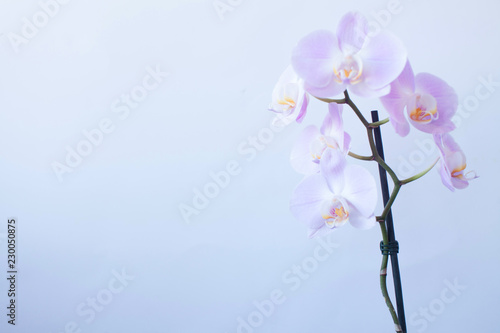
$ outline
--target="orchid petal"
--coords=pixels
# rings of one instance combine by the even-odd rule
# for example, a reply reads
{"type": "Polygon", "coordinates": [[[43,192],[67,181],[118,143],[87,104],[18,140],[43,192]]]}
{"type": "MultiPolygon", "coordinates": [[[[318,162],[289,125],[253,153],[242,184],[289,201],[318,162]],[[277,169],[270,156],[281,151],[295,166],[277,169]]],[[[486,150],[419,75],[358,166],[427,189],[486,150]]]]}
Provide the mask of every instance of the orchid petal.
{"type": "Polygon", "coordinates": [[[438,171],[440,175],[442,183],[451,191],[455,191],[455,189],[452,183],[452,182],[449,170],[447,169],[446,165],[442,159],[440,162],[440,167],[438,171]]]}
{"type": "Polygon", "coordinates": [[[296,121],[297,123],[301,123],[303,120],[306,114],[309,101],[309,95],[306,93],[304,93],[304,94],[301,100],[302,100],[302,105],[300,105],[300,110],[297,116],[296,121]]]}
{"type": "Polygon", "coordinates": [[[404,68],[407,60],[407,55],[405,47],[399,39],[388,32],[383,32],[373,37],[367,39],[362,49],[358,52],[358,56],[362,59],[363,65],[363,73],[364,81],[372,90],[378,90],[388,85],[398,77],[404,68]]]}
{"type": "Polygon", "coordinates": [[[433,136],[441,155],[441,163],[439,172],[444,185],[452,191],[455,189],[462,189],[467,187],[470,180],[477,178],[477,177],[473,171],[466,174],[463,173],[466,167],[466,159],[465,155],[449,133],[439,134],[435,133],[433,136]],[[472,173],[472,176],[467,176],[472,173]]]}
{"type": "Polygon", "coordinates": [[[368,33],[368,23],[365,17],[357,12],[350,12],[343,16],[338,26],[337,31],[337,37],[339,42],[339,46],[341,50],[344,54],[353,54],[357,52],[362,48],[368,33]]]}
{"type": "Polygon", "coordinates": [[[379,89],[374,89],[369,86],[366,82],[360,82],[360,83],[353,85],[349,86],[349,90],[355,94],[366,98],[377,98],[383,96],[384,96],[390,93],[390,85],[385,86],[379,89]]]}
{"type": "Polygon", "coordinates": [[[309,85],[306,81],[304,85],[307,92],[314,96],[323,98],[332,97],[340,94],[345,91],[345,90],[347,86],[345,83],[340,83],[332,79],[325,87],[317,87],[310,85],[309,85]]]}
{"type": "Polygon", "coordinates": [[[324,30],[320,30],[311,33],[300,40],[296,47],[293,49],[291,61],[295,71],[306,83],[310,87],[322,88],[326,86],[331,82],[334,62],[334,55],[339,52],[337,37],[332,32],[324,30]]]}
{"type": "Polygon", "coordinates": [[[342,106],[335,103],[329,103],[328,106],[329,111],[321,128],[321,133],[325,135],[333,136],[332,134],[336,133],[340,133],[344,131],[343,128],[342,110],[342,106]]]}
{"type": "Polygon", "coordinates": [[[305,127],[301,133],[294,146],[291,153],[291,164],[294,169],[298,172],[304,174],[310,174],[319,172],[319,164],[313,162],[311,157],[310,146],[311,142],[320,135],[320,133],[317,127],[313,125],[305,127]]]}
{"type": "Polygon", "coordinates": [[[328,103],[329,111],[325,118],[321,128],[321,134],[331,137],[335,140],[340,150],[344,148],[344,134],[342,114],[342,106],[335,103],[328,103]]]}
{"type": "Polygon", "coordinates": [[[409,124],[404,115],[404,110],[408,102],[408,100],[414,93],[414,75],[409,61],[407,61],[404,69],[397,79],[391,83],[391,89],[390,93],[380,98],[381,101],[387,111],[388,111],[390,120],[396,132],[403,137],[409,133],[410,129],[409,124]]]}
{"type": "Polygon", "coordinates": [[[349,203],[349,206],[358,210],[363,216],[369,216],[373,214],[377,201],[377,196],[376,183],[373,176],[363,167],[356,165],[347,165],[344,170],[345,185],[341,194],[349,203]]]}
{"type": "Polygon", "coordinates": [[[469,182],[467,180],[461,179],[454,177],[452,177],[451,180],[453,187],[457,189],[463,189],[469,186],[469,182]]]}
{"type": "Polygon", "coordinates": [[[290,209],[292,213],[296,218],[304,223],[311,229],[317,229],[324,225],[324,220],[320,213],[322,206],[326,200],[328,200],[332,195],[323,177],[319,174],[307,176],[295,189],[290,202],[290,209]]]}
{"type": "Polygon", "coordinates": [[[376,224],[376,220],[374,215],[373,214],[369,216],[365,216],[359,212],[356,208],[352,207],[351,206],[349,213],[349,221],[352,226],[356,228],[364,230],[372,228],[376,224]]]}
{"type": "Polygon", "coordinates": [[[343,150],[344,154],[347,155],[350,150],[351,137],[350,136],[348,133],[344,132],[344,138],[343,143],[344,141],[343,150]]]}
{"type": "Polygon", "coordinates": [[[323,154],[320,164],[321,173],[324,177],[329,188],[332,193],[336,194],[340,194],[344,188],[345,185],[343,172],[346,166],[346,161],[345,157],[342,152],[337,149],[327,148],[323,154]]]}
{"type": "MultiPolygon", "coordinates": [[[[422,96],[432,96],[436,102],[436,106],[437,118],[428,123],[421,123],[417,121],[412,121],[413,126],[422,131],[429,133],[446,133],[455,129],[455,126],[451,120],[458,108],[458,97],[453,88],[446,83],[446,82],[435,76],[427,73],[420,73],[415,78],[415,93],[416,93],[422,96]]],[[[410,112],[413,110],[408,110],[406,111],[410,112]]]]}

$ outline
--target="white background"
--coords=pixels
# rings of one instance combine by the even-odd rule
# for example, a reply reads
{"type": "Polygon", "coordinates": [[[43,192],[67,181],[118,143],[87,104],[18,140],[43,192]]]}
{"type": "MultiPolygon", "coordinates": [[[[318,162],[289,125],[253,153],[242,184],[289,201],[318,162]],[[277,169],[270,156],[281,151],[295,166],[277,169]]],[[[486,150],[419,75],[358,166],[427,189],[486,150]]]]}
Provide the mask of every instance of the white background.
{"type": "MultiPolygon", "coordinates": [[[[394,32],[405,44],[415,72],[428,72],[441,77],[456,89],[460,102],[468,104],[453,135],[467,155],[468,168],[481,175],[467,189],[450,193],[434,170],[421,180],[404,187],[395,204],[394,211],[409,332],[499,332],[497,318],[500,302],[498,161],[500,85],[484,89],[479,78],[500,83],[498,33],[500,29],[498,1],[480,0],[472,2],[399,0],[399,14],[377,15],[391,7],[387,0],[327,1],[232,1],[232,10],[219,15],[212,1],[68,1],[16,50],[7,36],[22,35],[23,17],[31,21],[42,9],[38,1],[1,0],[0,7],[0,195],[0,267],[6,272],[6,218],[18,218],[18,290],[16,327],[7,324],[7,280],[0,282],[1,332],[208,332],[221,333],[238,332],[238,317],[246,321],[257,311],[254,302],[269,299],[272,290],[282,291],[284,300],[261,323],[241,332],[393,332],[392,322],[379,290],[379,227],[362,232],[347,225],[327,239],[337,247],[304,278],[290,282],[292,267],[311,262],[319,243],[306,237],[306,227],[289,213],[288,201],[301,176],[292,170],[288,157],[294,141],[304,126],[322,122],[327,106],[314,100],[303,124],[290,124],[254,155],[240,153],[237,148],[269,126],[272,115],[267,109],[275,82],[289,63],[290,52],[299,39],[317,28],[334,30],[343,13],[360,9],[374,25],[394,32]],[[224,170],[231,159],[238,163],[242,171],[186,224],[179,210],[180,203],[192,205],[194,191],[211,182],[210,173],[224,170]],[[67,145],[75,149],[84,138],[82,131],[95,129],[103,118],[111,119],[115,127],[72,172],[63,174],[61,183],[52,168],[54,162],[65,163],[67,145]],[[123,120],[111,105],[142,82],[149,68],[157,68],[170,74],[123,120]],[[90,298],[112,296],[91,321],[76,310],[90,298]],[[133,277],[119,293],[111,294],[107,288],[114,282],[114,273],[123,271],[133,277]],[[466,288],[453,294],[446,288],[455,282],[466,288]],[[474,97],[477,89],[490,96],[481,100],[474,97]],[[429,320],[420,312],[429,307],[429,320]],[[443,294],[454,299],[445,304],[443,294]]],[[[419,147],[429,138],[413,129],[407,139],[398,138],[389,124],[383,130],[387,160],[399,173],[409,166],[418,172],[434,161],[438,152],[419,147]]],[[[367,153],[364,131],[350,112],[345,112],[346,127],[353,138],[353,152],[367,153]]],[[[382,107],[378,101],[354,98],[365,114],[382,107]]],[[[363,163],[377,177],[376,164],[363,163]]]]}

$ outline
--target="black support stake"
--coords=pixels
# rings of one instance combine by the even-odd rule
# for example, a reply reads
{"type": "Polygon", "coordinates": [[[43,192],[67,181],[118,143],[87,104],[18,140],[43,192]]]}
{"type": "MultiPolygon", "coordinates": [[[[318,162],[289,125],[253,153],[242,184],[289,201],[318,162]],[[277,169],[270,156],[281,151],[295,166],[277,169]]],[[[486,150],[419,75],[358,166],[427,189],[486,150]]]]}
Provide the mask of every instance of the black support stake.
{"type": "MultiPolygon", "coordinates": [[[[406,326],[403,299],[401,280],[397,252],[390,252],[390,256],[396,299],[397,310],[399,322],[402,329],[403,333],[407,333],[406,326]]],[[[385,206],[390,198],[387,178],[387,174],[384,168],[379,164],[379,173],[383,198],[384,206],[385,206]]],[[[396,242],[393,222],[392,213],[390,209],[385,222],[387,227],[389,244],[396,242]]],[[[374,129],[375,143],[379,155],[384,159],[384,154],[380,126],[375,128],[374,129]]],[[[371,113],[373,123],[379,121],[378,112],[373,110],[371,113]]]]}

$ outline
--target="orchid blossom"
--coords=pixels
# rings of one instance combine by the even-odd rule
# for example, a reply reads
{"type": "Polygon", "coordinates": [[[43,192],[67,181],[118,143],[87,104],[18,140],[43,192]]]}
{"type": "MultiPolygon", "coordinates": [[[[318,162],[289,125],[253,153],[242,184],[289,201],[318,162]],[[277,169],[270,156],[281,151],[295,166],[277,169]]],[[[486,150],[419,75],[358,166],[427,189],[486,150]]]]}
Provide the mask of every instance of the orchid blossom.
{"type": "Polygon", "coordinates": [[[283,124],[287,124],[295,120],[299,123],[302,121],[306,113],[309,100],[309,97],[304,89],[304,81],[298,77],[291,66],[288,66],[286,70],[283,72],[274,88],[272,95],[272,101],[268,109],[278,114],[275,120],[275,124],[279,121],[283,124]]]}
{"type": "Polygon", "coordinates": [[[410,129],[408,121],[416,128],[421,131],[432,134],[437,133],[446,133],[451,131],[456,127],[451,120],[457,110],[458,104],[458,97],[452,87],[442,80],[435,76],[427,73],[420,73],[415,77],[408,61],[401,75],[391,84],[391,92],[387,95],[380,98],[382,103],[390,115],[391,122],[399,135],[404,136],[408,134],[410,129]],[[405,118],[404,111],[406,109],[408,120],[405,118]]]}
{"type": "Polygon", "coordinates": [[[415,76],[408,60],[406,51],[399,39],[384,31],[375,35],[369,34],[369,22],[358,12],[350,12],[343,16],[335,33],[325,30],[314,31],[300,40],[293,50],[291,64],[281,76],[274,90],[270,110],[278,114],[273,124],[288,124],[295,120],[300,124],[308,110],[309,94],[328,104],[328,111],[320,128],[312,124],[304,128],[292,150],[290,159],[293,168],[306,176],[295,189],[290,200],[290,209],[295,218],[303,222],[308,228],[310,237],[322,236],[348,223],[357,228],[367,229],[378,223],[381,229],[382,239],[381,245],[382,259],[379,276],[381,291],[393,321],[397,333],[406,332],[403,305],[401,282],[398,266],[397,247],[391,210],[402,187],[423,177],[440,161],[440,173],[443,184],[451,190],[462,189],[468,186],[470,180],[478,178],[473,171],[465,173],[466,161],[464,153],[449,134],[455,127],[451,120],[457,110],[458,98],[453,88],[441,79],[428,73],[421,73],[415,76]],[[440,152],[440,159],[423,171],[402,180],[384,158],[380,127],[390,121],[399,136],[407,136],[412,126],[421,131],[432,134],[440,152]],[[342,114],[344,104],[350,108],[366,130],[370,154],[360,155],[350,151],[351,136],[345,132],[342,114]],[[370,122],[351,98],[351,92],[362,97],[379,98],[389,114],[389,119],[379,119],[377,111],[372,111],[372,117],[370,122]],[[376,182],[370,172],[360,166],[346,163],[347,155],[358,160],[377,162],[379,170],[384,203],[383,211],[375,217],[374,213],[377,202],[376,182]],[[392,261],[397,311],[392,303],[387,286],[387,268],[390,255],[392,261]],[[389,194],[388,177],[394,183],[389,194]],[[343,98],[332,98],[343,92],[343,98]]]}
{"type": "Polygon", "coordinates": [[[383,32],[372,37],[368,37],[369,31],[368,22],[364,16],[355,12],[351,12],[343,16],[338,26],[336,34],[326,30],[315,31],[303,38],[293,50],[292,59],[292,65],[297,74],[304,80],[306,91],[317,97],[333,97],[348,88],[354,93],[364,97],[380,97],[390,92],[390,83],[398,77],[405,65],[407,58],[406,50],[400,40],[388,32],[383,32]]]}
{"type": "Polygon", "coordinates": [[[447,134],[435,134],[434,139],[439,149],[441,157],[440,164],[440,168],[439,172],[443,183],[446,187],[452,191],[456,189],[464,189],[469,185],[469,181],[478,178],[474,171],[471,171],[464,173],[466,166],[466,157],[462,150],[450,135],[446,133],[447,134]]]}
{"type": "Polygon", "coordinates": [[[350,144],[350,135],[344,132],[342,116],[342,106],[335,103],[330,103],[328,112],[320,129],[314,125],[307,126],[300,135],[291,153],[291,163],[293,168],[298,172],[306,175],[319,172],[319,165],[324,151],[328,148],[339,149],[345,156],[348,153],[350,144]]]}
{"type": "Polygon", "coordinates": [[[308,176],[298,185],[293,194],[290,204],[290,208],[294,216],[305,223],[309,228],[309,238],[325,234],[349,222],[356,228],[366,229],[375,225],[374,211],[377,201],[376,183],[372,175],[365,169],[357,165],[348,165],[343,153],[336,149],[328,148],[323,154],[320,166],[320,173],[308,176]]]}

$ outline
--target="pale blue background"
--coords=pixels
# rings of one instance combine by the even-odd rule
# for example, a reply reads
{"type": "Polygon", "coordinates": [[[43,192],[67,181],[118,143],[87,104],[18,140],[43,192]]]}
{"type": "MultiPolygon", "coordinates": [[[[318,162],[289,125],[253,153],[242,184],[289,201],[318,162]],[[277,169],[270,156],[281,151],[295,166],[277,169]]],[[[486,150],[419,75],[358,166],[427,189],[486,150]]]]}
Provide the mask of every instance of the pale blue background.
{"type": "MultiPolygon", "coordinates": [[[[288,63],[291,50],[300,38],[319,27],[334,30],[341,16],[349,10],[360,10],[375,23],[374,13],[387,9],[389,1],[243,1],[220,19],[211,0],[189,1],[70,1],[16,54],[6,36],[9,32],[20,33],[24,17],[30,17],[41,9],[37,1],[1,0],[0,13],[0,212],[0,232],[5,233],[7,217],[15,216],[19,222],[18,326],[6,325],[7,281],[0,282],[0,325],[2,332],[63,332],[68,321],[77,323],[82,332],[110,333],[121,332],[237,332],[237,317],[246,318],[255,308],[252,302],[266,300],[274,289],[282,290],[287,300],[253,332],[389,332],[394,330],[378,286],[380,230],[359,231],[347,225],[330,237],[339,247],[293,292],[282,277],[293,266],[312,256],[318,244],[306,238],[306,228],[289,213],[288,199],[301,177],[291,169],[288,159],[293,142],[305,125],[322,121],[326,107],[314,100],[303,125],[291,124],[250,161],[236,148],[270,124],[271,114],[266,110],[273,86],[288,63]],[[51,169],[51,162],[64,160],[67,145],[74,147],[83,137],[81,131],[95,128],[102,118],[111,118],[117,128],[61,183],[51,169]],[[194,190],[211,181],[209,173],[221,171],[231,159],[239,163],[242,171],[188,224],[184,222],[178,208],[181,203],[191,204],[194,190]],[[158,66],[171,75],[122,121],[111,110],[112,102],[141,82],[148,67],[158,66]],[[135,278],[89,324],[76,311],[77,306],[108,286],[114,271],[124,270],[135,278]]],[[[409,332],[500,332],[497,321],[500,302],[498,161],[500,86],[463,121],[453,134],[467,155],[469,168],[481,175],[467,190],[450,193],[434,170],[420,181],[403,188],[394,208],[409,332]],[[424,329],[418,310],[438,300],[448,281],[456,280],[468,288],[424,329]]],[[[498,1],[478,0],[473,2],[400,0],[401,13],[391,16],[386,28],[399,36],[406,45],[415,72],[427,71],[439,76],[455,87],[461,101],[474,94],[480,76],[500,83],[498,34],[500,30],[498,1]]],[[[387,159],[396,168],[418,148],[415,142],[427,137],[414,131],[404,140],[397,138],[389,124],[383,130],[387,159]]],[[[353,151],[367,152],[364,131],[348,111],[344,119],[353,138],[353,151]]],[[[365,112],[381,106],[377,101],[357,100],[365,112]]],[[[0,266],[6,271],[5,238],[1,239],[0,266]]],[[[437,156],[434,151],[415,169],[422,169],[437,156]]],[[[375,164],[364,164],[376,176],[375,164]]]]}

